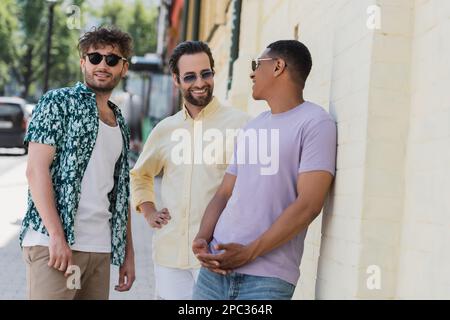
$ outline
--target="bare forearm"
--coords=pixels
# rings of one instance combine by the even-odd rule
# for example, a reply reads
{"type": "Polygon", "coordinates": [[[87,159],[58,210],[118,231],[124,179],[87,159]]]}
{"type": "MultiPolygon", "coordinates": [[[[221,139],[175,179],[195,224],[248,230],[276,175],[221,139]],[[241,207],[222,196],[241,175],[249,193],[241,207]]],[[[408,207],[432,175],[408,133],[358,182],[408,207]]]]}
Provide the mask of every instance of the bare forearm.
{"type": "Polygon", "coordinates": [[[57,211],[55,203],[54,190],[49,170],[42,170],[32,169],[27,171],[27,176],[32,199],[47,230],[51,236],[59,236],[64,235],[64,233],[61,221],[57,211]]]}
{"type": "Polygon", "coordinates": [[[127,233],[126,242],[127,240],[126,249],[126,254],[129,255],[134,255],[134,249],[132,235],[132,231],[131,224],[132,226],[131,217],[131,210],[129,210],[128,217],[127,229],[127,233]]]}
{"type": "Polygon", "coordinates": [[[320,212],[296,202],[287,207],[284,211],[271,227],[257,239],[250,244],[249,247],[252,253],[252,260],[259,256],[265,255],[269,252],[293,239],[298,234],[309,226],[309,225],[320,212]]]}
{"type": "Polygon", "coordinates": [[[297,181],[297,194],[299,195],[296,200],[287,207],[267,230],[255,240],[249,244],[245,245],[238,243],[220,243],[216,245],[216,250],[224,252],[217,254],[210,254],[200,253],[196,256],[205,264],[215,262],[215,266],[222,270],[232,270],[249,263],[258,257],[266,254],[291,240],[302,231],[306,229],[310,223],[314,220],[321,211],[327,194],[332,181],[332,175],[328,172],[318,171],[299,174],[297,181]]]}
{"type": "Polygon", "coordinates": [[[208,205],[206,209],[203,217],[201,223],[198,234],[197,233],[196,239],[205,239],[209,243],[212,239],[213,233],[218,220],[228,201],[228,197],[222,194],[216,193],[215,195],[208,205]]]}

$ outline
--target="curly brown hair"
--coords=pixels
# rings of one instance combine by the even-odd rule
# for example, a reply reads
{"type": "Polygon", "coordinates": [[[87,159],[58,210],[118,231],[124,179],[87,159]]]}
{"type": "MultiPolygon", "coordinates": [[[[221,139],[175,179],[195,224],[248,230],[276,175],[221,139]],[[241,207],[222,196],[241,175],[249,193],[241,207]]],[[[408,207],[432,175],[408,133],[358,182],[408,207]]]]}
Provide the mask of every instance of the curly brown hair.
{"type": "Polygon", "coordinates": [[[117,46],[122,55],[127,59],[131,57],[133,49],[133,41],[131,37],[128,33],[122,31],[114,27],[105,27],[94,27],[89,31],[80,37],[77,47],[81,58],[83,58],[91,47],[96,48],[108,45],[115,47],[117,46]]]}

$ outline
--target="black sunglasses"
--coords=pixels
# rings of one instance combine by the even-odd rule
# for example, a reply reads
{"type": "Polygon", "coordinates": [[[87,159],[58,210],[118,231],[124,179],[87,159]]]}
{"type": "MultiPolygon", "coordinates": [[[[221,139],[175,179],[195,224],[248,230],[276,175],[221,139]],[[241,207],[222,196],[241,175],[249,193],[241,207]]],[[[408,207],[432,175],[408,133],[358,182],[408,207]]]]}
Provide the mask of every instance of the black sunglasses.
{"type": "MultiPolygon", "coordinates": [[[[200,76],[202,80],[207,80],[211,79],[214,75],[214,71],[210,70],[205,70],[200,73],[200,76]]],[[[197,74],[193,73],[191,74],[185,75],[182,79],[184,83],[192,83],[196,81],[197,79],[197,74]]]]}
{"type": "Polygon", "coordinates": [[[275,60],[278,58],[260,58],[256,59],[253,59],[251,63],[252,72],[253,71],[254,71],[259,67],[260,63],[260,61],[266,61],[275,60]]]}
{"type": "Polygon", "coordinates": [[[103,55],[97,52],[92,52],[94,53],[87,53],[86,56],[88,56],[90,62],[94,65],[98,65],[102,61],[104,56],[107,65],[112,67],[117,65],[120,60],[127,61],[127,59],[114,54],[103,55]]]}

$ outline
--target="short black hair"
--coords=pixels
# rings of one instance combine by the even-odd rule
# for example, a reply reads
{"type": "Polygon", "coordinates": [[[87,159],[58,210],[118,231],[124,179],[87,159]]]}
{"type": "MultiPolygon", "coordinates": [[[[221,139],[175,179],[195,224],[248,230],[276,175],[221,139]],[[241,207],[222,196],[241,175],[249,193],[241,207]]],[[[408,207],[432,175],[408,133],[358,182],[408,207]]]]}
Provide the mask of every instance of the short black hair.
{"type": "Polygon", "coordinates": [[[281,40],[274,42],[267,46],[270,50],[268,54],[272,58],[276,57],[281,58],[285,61],[288,67],[286,68],[290,71],[294,81],[299,85],[303,87],[310,73],[312,66],[312,58],[310,52],[306,46],[302,43],[296,40],[281,40]]]}
{"type": "Polygon", "coordinates": [[[100,27],[93,27],[92,29],[81,36],[78,43],[78,48],[80,57],[84,57],[92,45],[95,49],[101,46],[110,45],[114,47],[117,46],[122,55],[127,59],[131,57],[133,50],[133,41],[131,36],[126,32],[124,32],[113,26],[102,26],[100,27]]]}
{"type": "Polygon", "coordinates": [[[207,54],[210,62],[210,66],[212,71],[214,72],[214,60],[211,51],[209,47],[205,42],[199,41],[184,41],[176,46],[169,60],[169,68],[172,73],[179,76],[178,62],[181,57],[186,54],[194,54],[203,52],[207,54]]]}

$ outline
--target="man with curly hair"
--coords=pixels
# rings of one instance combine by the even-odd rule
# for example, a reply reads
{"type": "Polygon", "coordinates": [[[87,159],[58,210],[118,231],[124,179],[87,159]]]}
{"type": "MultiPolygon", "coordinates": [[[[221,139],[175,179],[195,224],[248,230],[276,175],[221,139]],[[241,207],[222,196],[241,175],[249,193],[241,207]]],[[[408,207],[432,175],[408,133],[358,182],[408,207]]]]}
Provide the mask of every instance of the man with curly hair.
{"type": "Polygon", "coordinates": [[[130,289],[135,278],[134,254],[129,213],[129,167],[128,162],[129,140],[129,130],[118,107],[109,100],[112,91],[126,74],[129,66],[128,61],[132,51],[132,40],[129,34],[113,28],[100,27],[85,33],[79,41],[80,64],[85,83],[79,82],[72,87],[49,91],[40,99],[34,111],[24,142],[30,146],[26,173],[29,185],[28,207],[21,228],[20,239],[27,270],[27,290],[29,299],[108,299],[110,283],[110,263],[120,266],[119,284],[114,288],[119,291],[126,291],[130,289]]]}

